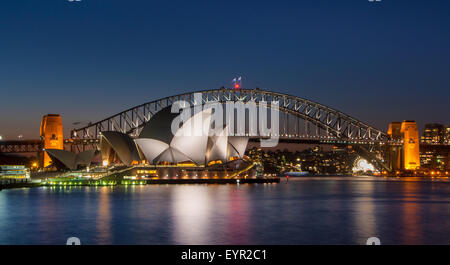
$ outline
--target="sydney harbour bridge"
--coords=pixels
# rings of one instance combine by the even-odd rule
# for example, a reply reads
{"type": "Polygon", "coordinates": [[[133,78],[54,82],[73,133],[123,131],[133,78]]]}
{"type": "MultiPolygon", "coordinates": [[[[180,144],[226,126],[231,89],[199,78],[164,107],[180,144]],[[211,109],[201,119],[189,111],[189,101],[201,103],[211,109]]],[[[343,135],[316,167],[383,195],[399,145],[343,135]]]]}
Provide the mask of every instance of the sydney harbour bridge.
{"type": "MultiPolygon", "coordinates": [[[[101,131],[116,131],[127,134],[133,137],[137,137],[144,126],[156,113],[178,101],[184,101],[189,102],[193,105],[203,105],[213,102],[225,103],[230,101],[246,103],[252,101],[256,103],[278,101],[279,117],[279,141],[295,144],[317,144],[352,145],[360,155],[370,161],[380,170],[389,170],[380,154],[389,146],[402,144],[398,140],[394,141],[384,132],[360,120],[333,108],[301,97],[259,89],[237,89],[222,88],[185,93],[147,102],[116,114],[95,123],[91,123],[84,127],[72,130],[70,138],[63,140],[67,149],[77,152],[98,147],[101,131]],[[202,95],[199,101],[198,95],[202,95]]],[[[38,140],[33,140],[28,143],[24,141],[0,142],[0,152],[6,153],[11,152],[37,152],[41,147],[38,140]]],[[[257,135],[250,136],[252,141],[257,141],[265,136],[257,135]]]]}

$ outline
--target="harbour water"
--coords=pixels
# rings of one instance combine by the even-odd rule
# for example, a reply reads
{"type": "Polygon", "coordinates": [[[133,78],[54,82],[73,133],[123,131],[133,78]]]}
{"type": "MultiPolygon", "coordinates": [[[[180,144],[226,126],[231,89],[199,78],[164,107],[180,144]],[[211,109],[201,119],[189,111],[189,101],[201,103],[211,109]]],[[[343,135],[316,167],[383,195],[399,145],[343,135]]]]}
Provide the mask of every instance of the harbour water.
{"type": "Polygon", "coordinates": [[[95,187],[44,187],[4,190],[0,192],[0,244],[65,244],[68,237],[79,237],[82,244],[365,244],[368,237],[379,237],[382,244],[450,244],[450,183],[448,179],[431,179],[412,178],[408,179],[364,177],[339,177],[327,176],[284,179],[279,183],[269,184],[217,185],[162,185],[95,187]]]}

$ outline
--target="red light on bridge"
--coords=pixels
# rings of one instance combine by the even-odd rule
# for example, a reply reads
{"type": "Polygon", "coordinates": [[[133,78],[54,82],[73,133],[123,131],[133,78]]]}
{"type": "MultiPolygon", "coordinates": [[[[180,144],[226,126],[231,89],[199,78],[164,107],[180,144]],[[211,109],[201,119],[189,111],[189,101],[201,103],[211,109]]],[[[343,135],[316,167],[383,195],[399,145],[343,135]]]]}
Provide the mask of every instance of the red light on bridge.
{"type": "Polygon", "coordinates": [[[236,88],[234,89],[239,89],[240,87],[240,85],[236,83],[234,87],[236,88]]]}

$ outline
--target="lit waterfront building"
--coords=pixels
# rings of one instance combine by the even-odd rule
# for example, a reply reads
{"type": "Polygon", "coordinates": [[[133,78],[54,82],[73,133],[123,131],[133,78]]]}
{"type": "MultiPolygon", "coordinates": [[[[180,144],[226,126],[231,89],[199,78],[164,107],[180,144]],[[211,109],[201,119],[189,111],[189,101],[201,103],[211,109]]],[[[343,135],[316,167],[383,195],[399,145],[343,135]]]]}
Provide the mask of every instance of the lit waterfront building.
{"type": "Polygon", "coordinates": [[[97,150],[89,150],[78,153],[77,154],[72,152],[63,150],[55,149],[45,149],[46,153],[48,154],[51,159],[53,164],[57,169],[61,169],[66,170],[64,169],[75,170],[85,168],[90,166],[94,156],[97,150]]]}
{"type": "Polygon", "coordinates": [[[128,135],[117,132],[102,132],[101,144],[102,156],[102,160],[107,164],[119,161],[127,165],[136,164],[143,160],[151,164],[155,164],[177,165],[177,164],[201,166],[225,163],[243,157],[248,141],[248,137],[240,137],[228,136],[226,132],[226,126],[223,130],[221,135],[210,135],[201,131],[205,127],[210,125],[211,110],[207,109],[193,116],[173,135],[171,131],[171,127],[173,119],[177,114],[171,113],[170,106],[158,112],[146,125],[137,139],[133,139],[128,135]],[[204,126],[195,129],[193,121],[201,115],[204,126]],[[194,131],[189,131],[193,128],[194,131]]]}
{"type": "Polygon", "coordinates": [[[99,145],[104,167],[120,165],[131,168],[126,178],[144,175],[157,178],[187,178],[232,177],[232,172],[253,164],[248,161],[244,161],[244,155],[249,138],[242,136],[229,136],[225,125],[218,135],[214,135],[203,128],[212,128],[211,109],[206,109],[196,114],[183,123],[173,135],[172,130],[172,122],[178,113],[171,113],[171,107],[167,107],[155,114],[145,125],[136,139],[127,134],[114,131],[102,131],[99,145]],[[201,117],[202,124],[198,127],[195,121],[201,117]]]}
{"type": "Polygon", "coordinates": [[[133,164],[138,164],[141,159],[136,145],[132,138],[128,135],[120,132],[111,131],[101,132],[100,147],[103,164],[105,166],[111,164],[122,163],[129,166],[133,164]]]}
{"type": "Polygon", "coordinates": [[[30,170],[23,165],[0,165],[0,179],[26,179],[30,178],[30,170]]]}
{"type": "Polygon", "coordinates": [[[168,114],[169,109],[161,112],[161,117],[155,117],[155,121],[159,126],[154,125],[152,120],[144,129],[136,143],[142,151],[147,161],[151,163],[193,163],[196,165],[222,164],[235,159],[239,159],[243,157],[248,141],[248,137],[240,137],[228,136],[226,127],[225,126],[219,135],[210,135],[202,131],[206,126],[210,128],[211,118],[211,108],[196,114],[191,118],[173,135],[169,132],[161,131],[161,126],[168,129],[171,125],[172,119],[165,118],[168,114]],[[194,121],[200,117],[203,122],[203,126],[194,126],[194,121]],[[164,137],[160,136],[164,133],[164,137]],[[161,119],[162,123],[158,120],[161,119]]]}

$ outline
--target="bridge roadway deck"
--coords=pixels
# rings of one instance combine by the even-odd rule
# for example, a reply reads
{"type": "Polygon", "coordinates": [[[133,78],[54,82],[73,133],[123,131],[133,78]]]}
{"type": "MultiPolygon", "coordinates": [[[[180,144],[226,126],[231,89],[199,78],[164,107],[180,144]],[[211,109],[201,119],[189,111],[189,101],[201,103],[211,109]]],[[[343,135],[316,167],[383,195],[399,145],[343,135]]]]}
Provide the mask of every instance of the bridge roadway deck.
{"type": "MultiPolygon", "coordinates": [[[[282,143],[304,144],[341,145],[387,145],[385,144],[394,145],[402,145],[402,143],[397,141],[374,141],[354,139],[340,139],[325,137],[307,137],[287,136],[283,136],[278,139],[282,143]]],[[[0,141],[0,153],[37,153],[43,151],[43,141],[34,139],[32,140],[16,140],[0,141]]],[[[64,139],[65,150],[77,150],[70,147],[74,146],[94,146],[99,144],[99,139],[64,139]]],[[[421,150],[427,150],[434,149],[445,150],[450,149],[450,144],[431,144],[421,143],[420,146],[421,150]]],[[[250,137],[250,142],[260,142],[260,137],[250,137]]]]}

